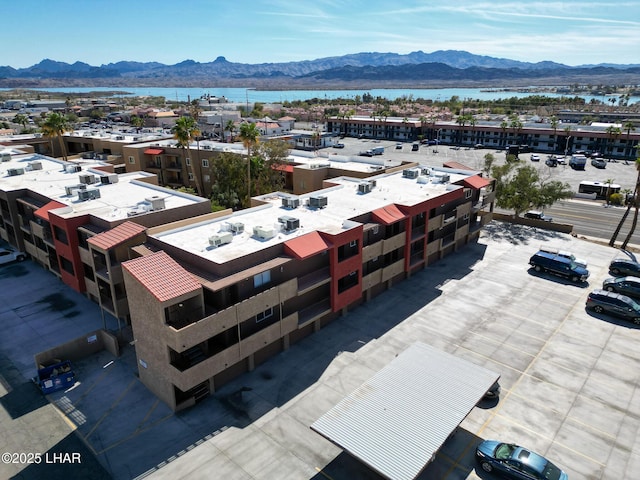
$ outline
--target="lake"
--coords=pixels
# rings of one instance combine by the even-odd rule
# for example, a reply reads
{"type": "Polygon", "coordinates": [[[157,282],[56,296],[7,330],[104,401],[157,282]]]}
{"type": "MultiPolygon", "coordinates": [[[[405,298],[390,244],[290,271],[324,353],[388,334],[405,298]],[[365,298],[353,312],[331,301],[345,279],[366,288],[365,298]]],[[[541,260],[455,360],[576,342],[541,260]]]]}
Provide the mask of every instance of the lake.
{"type": "MultiPolygon", "coordinates": [[[[251,88],[202,88],[120,87],[107,87],[34,88],[29,90],[48,92],[76,93],[101,92],[126,92],[119,96],[159,96],[164,97],[169,101],[183,101],[192,100],[207,95],[214,97],[226,97],[230,102],[239,103],[281,103],[286,101],[303,100],[314,98],[326,99],[362,97],[363,93],[392,100],[403,97],[416,99],[421,98],[436,101],[444,101],[456,96],[463,100],[468,99],[491,100],[515,97],[519,98],[535,95],[542,95],[561,98],[562,94],[539,92],[497,91],[486,89],[462,88],[424,89],[407,88],[403,89],[364,89],[342,90],[258,90],[251,88]]],[[[607,96],[576,95],[582,98],[588,103],[594,98],[607,104],[607,96]]],[[[634,103],[640,100],[638,97],[632,97],[628,103],[634,103]]],[[[1,88],[6,91],[11,89],[1,88]]]]}

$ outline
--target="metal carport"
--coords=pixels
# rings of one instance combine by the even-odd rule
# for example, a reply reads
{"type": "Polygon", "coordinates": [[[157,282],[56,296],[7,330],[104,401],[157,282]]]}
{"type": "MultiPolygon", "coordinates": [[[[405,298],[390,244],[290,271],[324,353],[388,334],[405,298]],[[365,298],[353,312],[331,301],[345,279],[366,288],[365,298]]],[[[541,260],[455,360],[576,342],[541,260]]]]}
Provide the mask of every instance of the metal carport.
{"type": "Polygon", "coordinates": [[[417,342],[409,347],[375,375],[312,424],[311,428],[386,478],[393,480],[410,480],[415,478],[435,456],[437,451],[492,385],[498,380],[500,375],[470,362],[422,343],[417,342]]]}

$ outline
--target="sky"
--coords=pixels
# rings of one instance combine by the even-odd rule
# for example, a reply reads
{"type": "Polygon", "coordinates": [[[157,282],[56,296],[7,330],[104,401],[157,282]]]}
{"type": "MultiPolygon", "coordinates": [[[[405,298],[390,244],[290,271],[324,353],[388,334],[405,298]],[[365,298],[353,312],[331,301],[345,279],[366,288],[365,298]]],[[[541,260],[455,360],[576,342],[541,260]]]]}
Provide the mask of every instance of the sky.
{"type": "Polygon", "coordinates": [[[415,51],[462,50],[475,54],[531,62],[548,60],[572,66],[597,63],[640,64],[640,0],[558,1],[495,0],[485,1],[450,0],[270,0],[55,0],[4,0],[1,6],[3,46],[0,50],[0,65],[24,68],[38,63],[45,58],[70,63],[80,61],[95,66],[124,60],[146,62],[153,61],[171,65],[189,59],[204,63],[223,55],[229,62],[257,64],[308,60],[363,52],[408,53],[415,51]]]}

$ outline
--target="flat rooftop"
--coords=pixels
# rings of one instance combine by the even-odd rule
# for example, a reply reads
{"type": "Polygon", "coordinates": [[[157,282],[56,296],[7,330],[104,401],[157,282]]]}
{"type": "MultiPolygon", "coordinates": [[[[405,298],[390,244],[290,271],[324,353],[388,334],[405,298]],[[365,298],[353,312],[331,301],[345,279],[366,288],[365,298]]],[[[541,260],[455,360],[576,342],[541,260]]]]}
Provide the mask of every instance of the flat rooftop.
{"type": "Polygon", "coordinates": [[[164,242],[216,263],[221,264],[229,261],[315,231],[333,234],[361,225],[349,219],[392,204],[413,205],[462,187],[452,183],[476,174],[472,171],[464,172],[456,170],[431,168],[431,176],[423,175],[416,179],[406,178],[402,172],[382,174],[365,180],[348,177],[341,177],[330,180],[337,185],[322,190],[298,196],[278,192],[258,197],[265,204],[215,219],[189,225],[150,235],[164,242]],[[311,197],[326,197],[326,206],[321,209],[309,205],[311,197]],[[229,242],[216,247],[210,244],[210,237],[225,236],[229,242]],[[284,228],[287,216],[299,221],[298,227],[289,231],[284,228]],[[376,184],[369,193],[360,193],[360,184],[367,183],[374,179],[376,184]],[[283,198],[300,202],[297,208],[283,207],[283,198]],[[242,232],[231,235],[231,225],[240,222],[244,228],[242,232]],[[254,234],[255,228],[268,232],[260,238],[254,234]],[[442,182],[440,174],[449,171],[449,181],[442,182]]]}
{"type": "Polygon", "coordinates": [[[110,222],[131,217],[131,212],[144,213],[149,206],[147,199],[154,197],[164,199],[164,209],[175,208],[204,201],[202,198],[170,190],[141,181],[155,175],[144,172],[133,172],[125,174],[110,174],[98,168],[110,165],[96,160],[77,160],[67,162],[37,154],[10,155],[10,160],[0,163],[0,189],[6,191],[27,189],[67,206],[56,210],[56,214],[66,217],[71,217],[89,214],[110,222]],[[99,198],[81,201],[75,189],[70,195],[65,187],[78,186],[80,182],[80,175],[94,175],[95,183],[86,185],[87,190],[98,190],[99,198]],[[117,177],[117,183],[102,184],[101,176],[117,177]]]}

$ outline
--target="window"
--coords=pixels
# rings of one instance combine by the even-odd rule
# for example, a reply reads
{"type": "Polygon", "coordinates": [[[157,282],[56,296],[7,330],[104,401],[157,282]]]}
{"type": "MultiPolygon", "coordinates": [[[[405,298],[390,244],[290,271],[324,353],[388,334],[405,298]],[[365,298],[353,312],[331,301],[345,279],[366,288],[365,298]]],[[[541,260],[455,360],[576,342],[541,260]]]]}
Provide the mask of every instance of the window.
{"type": "Polygon", "coordinates": [[[256,323],[258,323],[264,320],[273,316],[273,308],[269,308],[263,312],[260,312],[260,313],[256,315],[256,323]]]}
{"type": "Polygon", "coordinates": [[[185,162],[187,166],[191,166],[191,161],[189,157],[188,156],[185,160],[185,162]]]}
{"type": "Polygon", "coordinates": [[[193,173],[189,172],[188,174],[188,178],[191,182],[192,181],[194,180],[194,176],[193,173]]]}
{"type": "Polygon", "coordinates": [[[209,166],[209,164],[208,159],[202,159],[202,165],[204,168],[208,168],[209,166]]]}
{"type": "Polygon", "coordinates": [[[353,248],[357,247],[357,240],[352,240],[349,245],[352,249],[353,248]]]}
{"type": "Polygon", "coordinates": [[[135,164],[135,158],[133,156],[129,156],[128,159],[129,163],[131,164],[135,164]]]}
{"type": "Polygon", "coordinates": [[[465,199],[471,198],[472,194],[472,190],[470,189],[465,189],[465,199]]]}
{"type": "Polygon", "coordinates": [[[260,287],[261,286],[270,283],[270,271],[266,271],[261,273],[254,276],[254,288],[260,287]]]}
{"type": "Polygon", "coordinates": [[[204,176],[203,174],[203,181],[206,183],[210,183],[210,175],[205,174],[204,176]]]}
{"type": "Polygon", "coordinates": [[[68,245],[68,241],[67,236],[67,232],[58,226],[54,226],[54,231],[55,239],[63,243],[68,245]]]}

